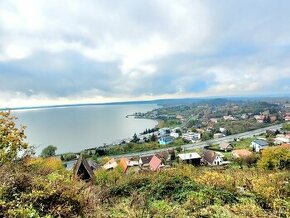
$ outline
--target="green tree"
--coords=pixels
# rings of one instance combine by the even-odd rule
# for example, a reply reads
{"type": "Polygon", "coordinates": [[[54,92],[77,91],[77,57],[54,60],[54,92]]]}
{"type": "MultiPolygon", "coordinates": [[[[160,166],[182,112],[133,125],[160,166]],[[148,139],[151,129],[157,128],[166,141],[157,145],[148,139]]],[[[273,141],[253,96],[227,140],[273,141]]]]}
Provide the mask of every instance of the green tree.
{"type": "Polygon", "coordinates": [[[156,141],[157,140],[157,136],[154,134],[152,134],[150,138],[151,141],[156,141]]]}
{"type": "Polygon", "coordinates": [[[55,156],[57,148],[58,147],[52,146],[54,145],[50,145],[48,146],[42,150],[41,155],[41,156],[46,158],[48,157],[55,156]]]}
{"type": "Polygon", "coordinates": [[[176,150],[179,154],[182,150],[181,146],[178,146],[176,149],[176,150]]]}
{"type": "Polygon", "coordinates": [[[179,134],[179,137],[183,136],[182,135],[182,133],[180,129],[176,129],[176,131],[175,132],[179,134]]]}
{"type": "Polygon", "coordinates": [[[213,134],[208,132],[205,132],[201,134],[201,137],[202,141],[210,140],[213,136],[213,134]]]}
{"type": "Polygon", "coordinates": [[[290,131],[290,123],[284,123],[282,127],[282,129],[286,131],[290,131]]]}
{"type": "Polygon", "coordinates": [[[136,133],[133,135],[133,139],[130,141],[135,143],[139,142],[140,139],[138,137],[136,133]]]}
{"type": "Polygon", "coordinates": [[[24,133],[25,127],[21,125],[19,129],[15,123],[16,117],[12,116],[11,116],[10,112],[4,112],[0,111],[0,166],[4,164],[6,162],[15,160],[17,157],[18,152],[28,147],[28,145],[25,141],[26,137],[24,133]]]}
{"type": "Polygon", "coordinates": [[[264,123],[271,123],[271,120],[269,115],[267,116],[265,116],[263,120],[264,123]]]}

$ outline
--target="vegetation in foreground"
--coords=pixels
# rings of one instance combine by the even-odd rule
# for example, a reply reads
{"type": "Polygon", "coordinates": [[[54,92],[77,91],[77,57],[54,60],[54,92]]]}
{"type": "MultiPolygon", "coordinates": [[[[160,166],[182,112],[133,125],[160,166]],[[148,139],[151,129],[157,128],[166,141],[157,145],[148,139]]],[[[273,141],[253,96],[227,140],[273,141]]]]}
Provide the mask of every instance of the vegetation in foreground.
{"type": "Polygon", "coordinates": [[[9,114],[3,114],[6,116],[0,116],[1,132],[0,131],[1,145],[0,178],[0,217],[290,217],[290,174],[289,170],[290,151],[286,148],[279,149],[275,148],[268,152],[263,152],[256,166],[251,165],[240,168],[222,167],[196,167],[174,163],[172,168],[154,172],[143,171],[139,173],[123,174],[119,167],[110,172],[100,169],[95,172],[96,180],[94,184],[84,182],[74,177],[71,171],[65,170],[60,159],[53,157],[34,157],[32,152],[26,151],[20,159],[17,155],[21,150],[25,150],[27,145],[23,142],[26,136],[13,125],[13,118],[10,119],[9,114]]]}
{"type": "Polygon", "coordinates": [[[73,178],[72,173],[64,170],[59,160],[54,158],[29,158],[14,164],[5,164],[0,169],[0,217],[113,217],[290,217],[290,172],[285,170],[278,170],[272,171],[253,168],[234,169],[202,167],[198,168],[188,165],[177,165],[173,168],[157,172],[146,172],[124,175],[119,168],[112,171],[105,171],[101,169],[96,171],[96,184],[86,183],[73,178]]]}

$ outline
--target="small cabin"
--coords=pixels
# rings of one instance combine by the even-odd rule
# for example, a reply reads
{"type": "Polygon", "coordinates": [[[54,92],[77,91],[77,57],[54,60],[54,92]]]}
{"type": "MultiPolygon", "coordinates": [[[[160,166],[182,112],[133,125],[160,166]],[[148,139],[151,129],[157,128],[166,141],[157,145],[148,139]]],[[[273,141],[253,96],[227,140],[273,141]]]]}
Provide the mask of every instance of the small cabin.
{"type": "Polygon", "coordinates": [[[74,176],[83,180],[87,182],[96,180],[95,179],[95,176],[93,170],[86,159],[81,155],[80,154],[79,158],[76,163],[74,167],[74,176]]]}

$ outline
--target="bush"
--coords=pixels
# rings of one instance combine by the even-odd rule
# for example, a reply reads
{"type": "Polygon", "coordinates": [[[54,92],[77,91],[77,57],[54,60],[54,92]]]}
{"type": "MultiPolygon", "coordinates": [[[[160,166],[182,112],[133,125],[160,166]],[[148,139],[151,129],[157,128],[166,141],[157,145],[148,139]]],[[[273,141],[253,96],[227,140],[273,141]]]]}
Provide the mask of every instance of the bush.
{"type": "Polygon", "coordinates": [[[43,158],[40,157],[36,158],[33,157],[26,160],[25,161],[24,165],[33,171],[33,170],[44,175],[46,175],[57,170],[61,170],[65,168],[64,167],[61,160],[55,157],[43,158]]]}

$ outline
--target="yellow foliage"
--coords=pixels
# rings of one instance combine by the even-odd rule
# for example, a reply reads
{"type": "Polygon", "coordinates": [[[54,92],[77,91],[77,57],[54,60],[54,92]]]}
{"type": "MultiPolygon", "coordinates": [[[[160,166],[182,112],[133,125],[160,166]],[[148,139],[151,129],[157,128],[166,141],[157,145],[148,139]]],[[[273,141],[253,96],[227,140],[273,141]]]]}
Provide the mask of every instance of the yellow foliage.
{"type": "Polygon", "coordinates": [[[44,158],[39,157],[35,158],[30,158],[27,160],[26,161],[25,165],[32,168],[40,171],[44,173],[50,173],[59,170],[63,169],[64,167],[61,160],[58,158],[54,157],[44,158]]]}
{"type": "Polygon", "coordinates": [[[288,148],[280,147],[270,147],[263,150],[262,151],[262,155],[260,159],[257,164],[259,168],[266,169],[281,169],[290,168],[290,151],[288,148]]]}
{"type": "Polygon", "coordinates": [[[278,198],[280,197],[280,189],[281,191],[284,184],[280,182],[287,179],[286,178],[286,174],[282,172],[278,173],[277,172],[275,173],[266,174],[263,176],[259,177],[252,180],[252,184],[253,190],[254,192],[258,193],[263,196],[268,200],[271,201],[271,199],[278,198]]]}
{"type": "Polygon", "coordinates": [[[227,187],[232,186],[233,183],[234,185],[234,178],[231,176],[227,174],[221,173],[217,171],[213,171],[207,170],[209,171],[204,171],[203,173],[196,177],[195,181],[198,183],[212,186],[227,187]]]}
{"type": "Polygon", "coordinates": [[[269,215],[260,207],[254,202],[249,202],[245,203],[239,204],[234,204],[234,205],[230,207],[230,210],[238,216],[236,217],[269,217],[269,215]]]}
{"type": "Polygon", "coordinates": [[[111,158],[107,156],[106,156],[102,158],[100,164],[103,165],[107,163],[111,158]]]}
{"type": "Polygon", "coordinates": [[[24,133],[25,128],[26,127],[22,126],[18,128],[15,123],[16,117],[10,115],[10,112],[6,112],[0,111],[0,166],[4,164],[5,162],[9,162],[13,160],[18,157],[17,156],[18,152],[27,148],[29,146],[28,145],[25,141],[26,137],[24,133]]]}

